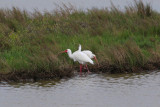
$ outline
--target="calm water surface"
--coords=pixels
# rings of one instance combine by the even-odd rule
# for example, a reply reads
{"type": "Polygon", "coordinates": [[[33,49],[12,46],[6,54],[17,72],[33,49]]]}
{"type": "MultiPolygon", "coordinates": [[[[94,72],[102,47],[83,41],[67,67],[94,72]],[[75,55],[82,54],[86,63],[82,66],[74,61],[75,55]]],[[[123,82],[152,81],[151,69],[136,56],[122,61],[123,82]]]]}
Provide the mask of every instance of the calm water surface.
{"type": "MultiPolygon", "coordinates": [[[[55,5],[61,5],[62,3],[66,4],[70,4],[69,3],[76,7],[76,8],[84,10],[89,9],[94,7],[99,8],[107,8],[105,7],[109,8],[111,5],[111,1],[117,6],[122,9],[123,9],[125,5],[126,6],[132,3],[133,3],[134,0],[0,0],[0,8],[10,8],[14,6],[18,7],[22,9],[27,9],[29,11],[33,11],[35,8],[41,11],[47,10],[50,11],[55,9],[58,7],[55,5]]],[[[144,3],[148,2],[149,4],[150,2],[154,10],[156,10],[160,12],[160,0],[141,0],[145,2],[144,3]]]]}
{"type": "Polygon", "coordinates": [[[68,79],[57,80],[47,81],[32,82],[22,83],[8,83],[4,82],[0,83],[0,107],[160,107],[160,72],[154,71],[148,73],[134,74],[84,74],[81,76],[77,75],[72,78],[68,79]]]}

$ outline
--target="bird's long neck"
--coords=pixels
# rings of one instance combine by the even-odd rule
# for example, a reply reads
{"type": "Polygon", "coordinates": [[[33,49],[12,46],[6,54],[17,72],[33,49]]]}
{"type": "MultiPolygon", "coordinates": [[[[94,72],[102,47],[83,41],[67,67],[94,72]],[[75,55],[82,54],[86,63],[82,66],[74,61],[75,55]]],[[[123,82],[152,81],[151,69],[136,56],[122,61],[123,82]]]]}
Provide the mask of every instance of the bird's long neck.
{"type": "Polygon", "coordinates": [[[72,51],[70,50],[67,52],[69,57],[72,59],[72,51]]]}

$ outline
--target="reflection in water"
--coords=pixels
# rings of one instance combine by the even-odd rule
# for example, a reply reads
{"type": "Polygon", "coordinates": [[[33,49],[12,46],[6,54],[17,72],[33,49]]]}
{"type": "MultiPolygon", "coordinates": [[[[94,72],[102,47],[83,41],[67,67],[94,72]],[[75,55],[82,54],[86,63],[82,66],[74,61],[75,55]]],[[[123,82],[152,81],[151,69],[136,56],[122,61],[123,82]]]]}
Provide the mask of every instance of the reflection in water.
{"type": "Polygon", "coordinates": [[[2,82],[0,85],[0,107],[54,107],[92,107],[103,107],[107,106],[112,107],[118,106],[119,107],[134,107],[138,106],[143,107],[157,107],[160,103],[160,76],[160,72],[152,72],[147,74],[145,73],[135,74],[137,73],[127,74],[94,74],[84,75],[80,76],[78,75],[70,79],[55,80],[49,81],[41,81],[33,83],[34,82],[20,83],[10,83],[2,82]]]}

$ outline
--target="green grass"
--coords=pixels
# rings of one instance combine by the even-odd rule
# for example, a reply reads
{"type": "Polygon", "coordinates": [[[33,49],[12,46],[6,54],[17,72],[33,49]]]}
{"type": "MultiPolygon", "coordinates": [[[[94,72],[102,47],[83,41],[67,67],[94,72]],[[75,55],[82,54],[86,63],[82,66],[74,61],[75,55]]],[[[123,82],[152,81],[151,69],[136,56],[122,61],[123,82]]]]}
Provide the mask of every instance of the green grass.
{"type": "Polygon", "coordinates": [[[59,11],[41,13],[37,11],[30,13],[26,11],[22,11],[18,8],[6,9],[1,9],[0,12],[0,74],[25,71],[26,72],[50,72],[65,71],[66,68],[70,68],[79,65],[68,58],[68,56],[64,54],[57,56],[59,52],[69,48],[73,51],[75,51],[78,49],[78,45],[81,44],[83,49],[88,49],[94,52],[99,60],[99,62],[111,65],[115,65],[121,68],[125,67],[126,65],[131,68],[134,67],[141,67],[150,62],[155,63],[159,63],[160,53],[160,13],[153,11],[149,4],[144,5],[141,1],[135,1],[135,5],[126,7],[126,10],[122,12],[113,6],[111,10],[105,9],[92,9],[85,12],[72,8],[65,6],[65,9],[59,9],[59,11]]]}

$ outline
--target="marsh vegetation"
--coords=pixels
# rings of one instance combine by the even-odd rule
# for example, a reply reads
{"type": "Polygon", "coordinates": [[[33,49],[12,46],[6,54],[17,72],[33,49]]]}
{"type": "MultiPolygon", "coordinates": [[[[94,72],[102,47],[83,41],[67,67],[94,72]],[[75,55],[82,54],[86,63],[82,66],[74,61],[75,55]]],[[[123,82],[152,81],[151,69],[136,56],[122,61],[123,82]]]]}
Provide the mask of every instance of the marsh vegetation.
{"type": "Polygon", "coordinates": [[[11,9],[0,9],[0,80],[14,79],[15,80],[21,79],[40,78],[42,79],[47,78],[60,78],[66,76],[70,76],[73,74],[73,70],[77,69],[78,64],[69,59],[67,55],[63,55],[57,56],[57,53],[61,51],[69,48],[73,51],[76,51],[78,49],[78,45],[81,44],[83,49],[88,49],[92,51],[96,54],[101,66],[97,69],[97,65],[89,67],[93,71],[110,72],[133,72],[137,70],[141,70],[158,69],[160,64],[160,13],[153,11],[150,4],[145,4],[141,1],[135,1],[134,5],[126,6],[124,12],[120,10],[113,5],[110,9],[100,9],[94,8],[87,11],[78,10],[72,6],[68,6],[64,5],[63,8],[60,8],[55,11],[51,12],[47,12],[42,13],[37,11],[30,13],[24,10],[21,10],[15,7],[11,9]]]}

